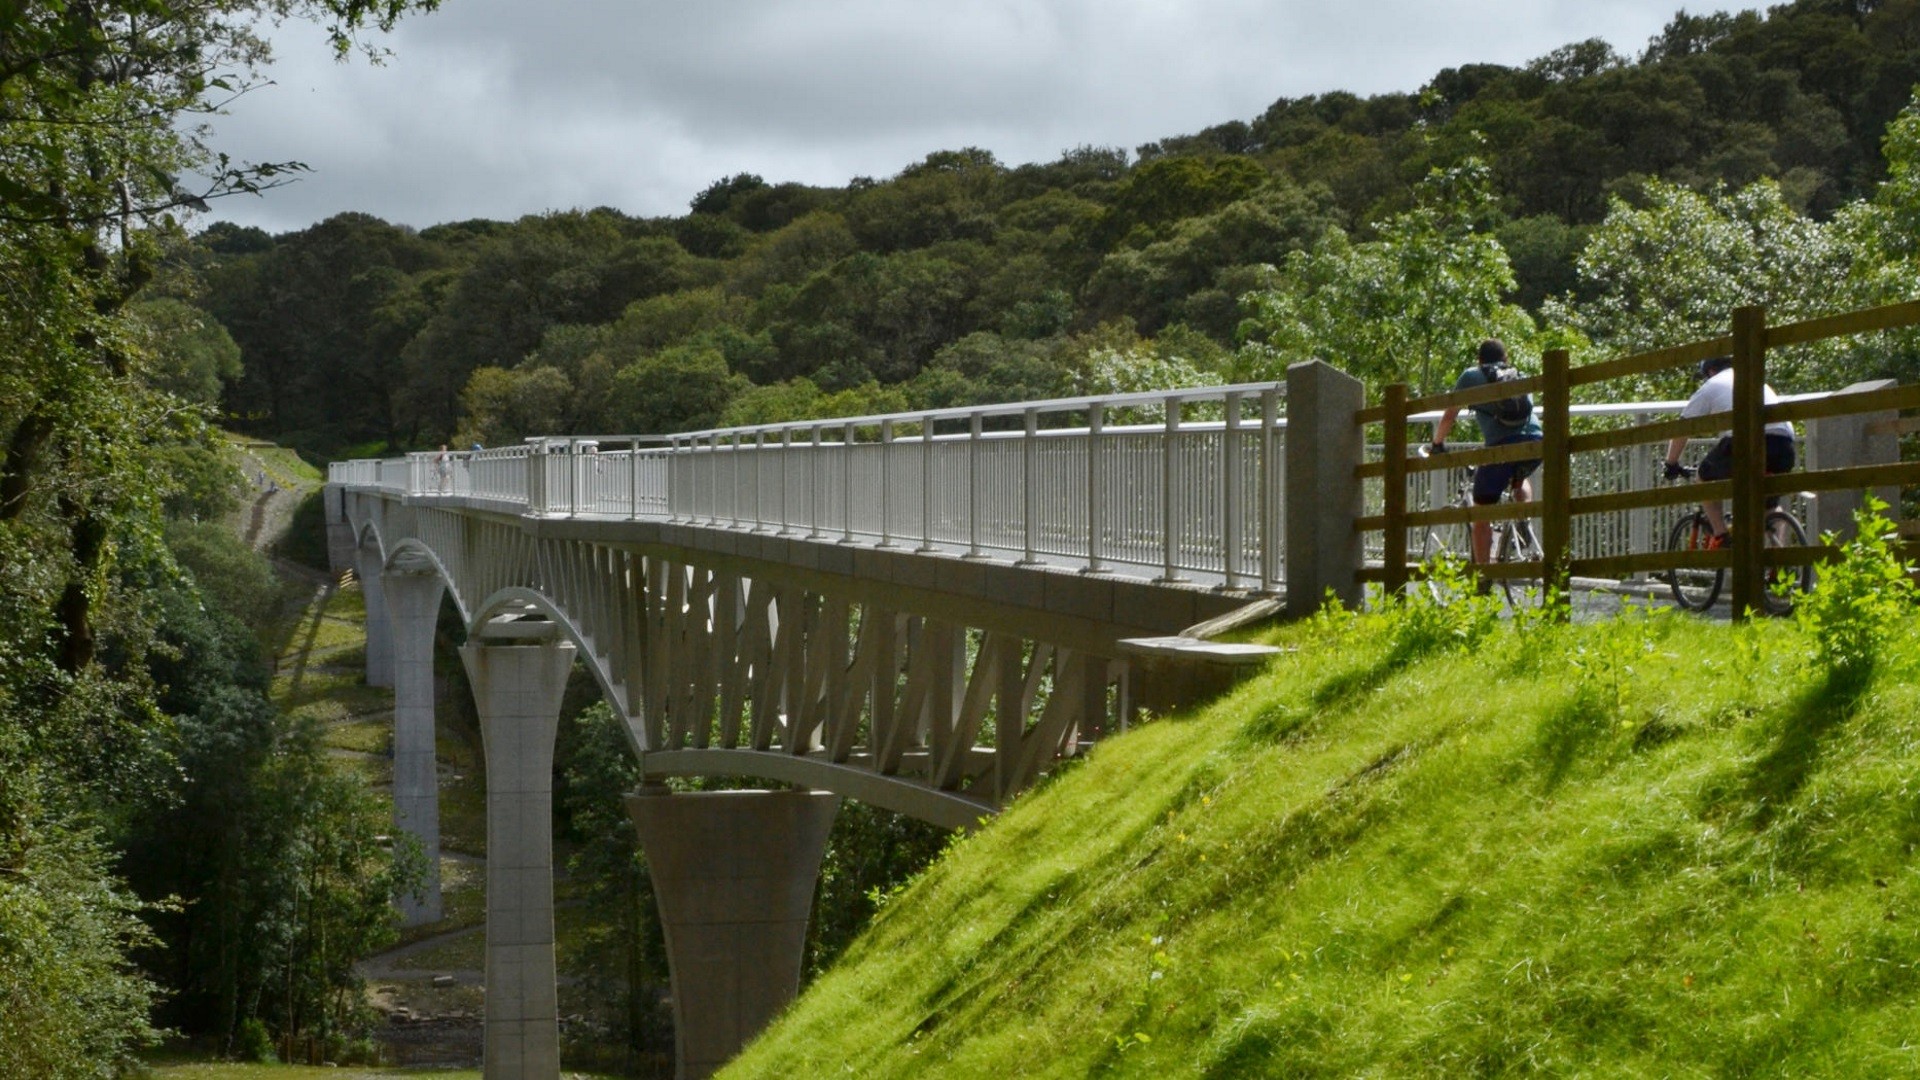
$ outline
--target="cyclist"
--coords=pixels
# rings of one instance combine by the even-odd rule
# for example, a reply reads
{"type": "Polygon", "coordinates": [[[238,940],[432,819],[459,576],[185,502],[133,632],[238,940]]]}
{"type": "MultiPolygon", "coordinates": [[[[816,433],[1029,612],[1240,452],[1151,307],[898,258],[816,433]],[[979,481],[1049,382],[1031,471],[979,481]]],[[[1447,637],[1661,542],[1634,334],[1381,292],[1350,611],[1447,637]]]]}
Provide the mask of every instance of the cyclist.
{"type": "MultiPolygon", "coordinates": [[[[1516,502],[1529,502],[1532,494],[1528,478],[1540,464],[1540,458],[1484,465],[1475,470],[1472,498],[1475,505],[1494,505],[1509,488],[1516,502]]],[[[1471,406],[1487,447],[1542,441],[1543,433],[1537,419],[1529,410],[1523,421],[1502,420],[1497,411],[1498,401],[1471,406]]],[[[1503,368],[1510,368],[1504,343],[1496,339],[1487,339],[1479,344],[1476,363],[1463,370],[1452,389],[1457,392],[1498,382],[1503,368]]],[[[1491,555],[1492,523],[1476,520],[1471,527],[1473,562],[1486,563],[1491,555]]],[[[1445,440],[1453,429],[1460,409],[1456,407],[1445,410],[1434,426],[1430,452],[1445,452],[1445,440]]]]}
{"type": "MultiPolygon", "coordinates": [[[[1719,356],[1703,360],[1696,371],[1701,384],[1680,412],[1684,419],[1731,412],[1733,407],[1733,373],[1731,356],[1719,356]]],[[[1791,471],[1797,462],[1794,434],[1790,421],[1776,421],[1765,425],[1765,473],[1769,475],[1791,471]]],[[[1733,472],[1732,433],[1725,431],[1696,468],[1698,480],[1704,482],[1730,478],[1733,472]]],[[[1709,549],[1724,547],[1727,541],[1727,528],[1724,506],[1721,500],[1706,500],[1701,504],[1713,533],[1708,543],[1709,549]]],[[[1668,480],[1679,479],[1690,472],[1679,461],[1687,441],[1686,435],[1671,439],[1666,453],[1665,476],[1668,480]]],[[[1763,405],[1775,403],[1780,399],[1772,387],[1762,384],[1763,405]]]]}

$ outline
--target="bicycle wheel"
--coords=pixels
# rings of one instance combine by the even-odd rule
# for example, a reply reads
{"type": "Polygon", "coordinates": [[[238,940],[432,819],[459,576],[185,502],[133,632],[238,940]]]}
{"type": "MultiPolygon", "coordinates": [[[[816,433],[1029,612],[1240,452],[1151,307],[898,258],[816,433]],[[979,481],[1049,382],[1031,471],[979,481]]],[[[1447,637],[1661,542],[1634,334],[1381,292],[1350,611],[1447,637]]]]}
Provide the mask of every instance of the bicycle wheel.
{"type": "MultiPolygon", "coordinates": [[[[1796,595],[1809,589],[1812,584],[1812,568],[1808,565],[1766,567],[1759,604],[1763,611],[1777,616],[1791,613],[1796,595]]],[[[1795,517],[1783,510],[1772,510],[1765,517],[1764,545],[1768,548],[1785,548],[1805,546],[1807,542],[1805,529],[1795,517]]]]}
{"type": "MultiPolygon", "coordinates": [[[[1536,562],[1542,559],[1542,550],[1529,519],[1521,518],[1496,528],[1493,538],[1492,560],[1497,563],[1513,563],[1536,562]]],[[[1529,572],[1526,576],[1501,578],[1500,584],[1510,607],[1538,607],[1544,600],[1544,582],[1541,576],[1529,572]]]]}
{"type": "MultiPolygon", "coordinates": [[[[1676,603],[1686,611],[1703,611],[1711,607],[1722,589],[1725,575],[1724,569],[1677,567],[1668,571],[1668,581],[1676,603]]],[[[1677,521],[1671,530],[1666,549],[1669,553],[1689,552],[1706,550],[1713,532],[1703,512],[1696,511],[1677,521]]]]}
{"type": "MultiPolygon", "coordinates": [[[[1453,524],[1433,526],[1425,532],[1418,550],[1418,557],[1423,568],[1430,568],[1439,560],[1468,560],[1471,552],[1470,541],[1465,526],[1453,524]]],[[[1429,589],[1434,598],[1443,602],[1452,599],[1447,589],[1438,582],[1422,576],[1422,584],[1429,589]]]]}

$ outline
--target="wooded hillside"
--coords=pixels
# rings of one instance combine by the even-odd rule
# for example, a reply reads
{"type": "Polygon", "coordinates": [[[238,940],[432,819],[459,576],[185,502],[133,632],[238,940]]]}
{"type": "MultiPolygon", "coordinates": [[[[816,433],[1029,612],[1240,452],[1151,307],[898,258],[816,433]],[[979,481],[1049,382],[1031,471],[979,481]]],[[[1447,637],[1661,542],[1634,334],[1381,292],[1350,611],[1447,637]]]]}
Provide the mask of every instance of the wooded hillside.
{"type": "MultiPolygon", "coordinates": [[[[1362,97],[1340,92],[1277,101],[1261,115],[1126,149],[1082,146],[1049,163],[1007,167],[982,148],[939,151],[887,178],[822,189],[744,174],[715,180],[680,217],[644,219],[608,207],[411,229],[350,213],[281,237],[221,224],[205,230],[190,256],[208,284],[202,302],[234,335],[246,369],[225,400],[244,426],[322,450],[508,441],[536,431],[663,432],[711,425],[1272,376],[1289,360],[1316,354],[1374,378],[1448,379],[1473,340],[1498,332],[1527,356],[1549,342],[1609,349],[1698,330],[1685,311],[1721,319],[1732,302],[1824,311],[1890,298],[1864,207],[1891,203],[1883,138],[1920,80],[1920,1],[1802,0],[1766,13],[1679,15],[1633,58],[1596,39],[1570,44],[1520,68],[1471,63],[1436,73],[1418,93],[1362,97]]],[[[1911,362],[1856,356],[1825,377],[1911,362]]]]}

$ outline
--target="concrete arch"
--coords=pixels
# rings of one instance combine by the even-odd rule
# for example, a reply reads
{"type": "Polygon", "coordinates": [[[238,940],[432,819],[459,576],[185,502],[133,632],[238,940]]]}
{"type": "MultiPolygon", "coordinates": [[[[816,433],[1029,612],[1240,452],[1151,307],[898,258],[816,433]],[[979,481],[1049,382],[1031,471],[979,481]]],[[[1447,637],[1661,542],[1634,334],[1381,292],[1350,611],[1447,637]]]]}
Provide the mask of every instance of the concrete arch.
{"type": "Polygon", "coordinates": [[[558,628],[558,632],[576,647],[578,656],[587,666],[605,699],[623,719],[630,746],[638,758],[646,753],[645,734],[630,719],[634,715],[623,686],[615,682],[604,655],[593,647],[592,639],[583,632],[577,620],[556,601],[538,590],[522,586],[508,586],[489,596],[474,608],[466,623],[469,641],[486,637],[487,623],[496,616],[529,607],[543,614],[558,628]]]}
{"type": "Polygon", "coordinates": [[[412,571],[416,568],[408,566],[408,561],[417,557],[430,564],[432,571],[445,584],[448,595],[454,604],[463,624],[471,633],[474,623],[459,582],[435,550],[429,545],[415,538],[405,538],[396,543],[392,552],[383,559],[383,567],[390,571],[395,570],[412,571]]]}

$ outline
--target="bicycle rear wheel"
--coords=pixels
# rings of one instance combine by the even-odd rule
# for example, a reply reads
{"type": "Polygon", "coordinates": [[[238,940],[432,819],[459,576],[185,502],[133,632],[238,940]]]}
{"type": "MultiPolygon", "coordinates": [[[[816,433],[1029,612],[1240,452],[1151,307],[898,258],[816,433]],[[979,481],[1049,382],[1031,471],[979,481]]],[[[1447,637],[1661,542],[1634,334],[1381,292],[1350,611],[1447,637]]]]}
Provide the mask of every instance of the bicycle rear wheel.
{"type": "MultiPolygon", "coordinates": [[[[1677,605],[1688,611],[1705,611],[1716,601],[1723,586],[1725,574],[1724,569],[1710,568],[1675,567],[1668,571],[1668,582],[1677,605]]],[[[1706,550],[1713,531],[1703,512],[1696,511],[1677,521],[1671,530],[1666,549],[1669,553],[1693,552],[1706,550]]]]}
{"type": "MultiPolygon", "coordinates": [[[[1796,595],[1808,590],[1812,584],[1812,569],[1809,565],[1766,567],[1759,604],[1762,610],[1772,615],[1785,615],[1791,613],[1796,595]]],[[[1805,529],[1797,519],[1783,510],[1772,510],[1765,517],[1764,545],[1768,548],[1802,547],[1808,543],[1805,529]]]]}
{"type": "MultiPolygon", "coordinates": [[[[1493,539],[1492,560],[1497,563],[1516,563],[1537,562],[1542,559],[1542,551],[1529,519],[1521,518],[1496,529],[1493,539]]],[[[1527,576],[1501,578],[1500,584],[1509,606],[1514,608],[1539,606],[1544,600],[1544,582],[1541,576],[1529,572],[1527,576]]]]}
{"type": "MultiPolygon", "coordinates": [[[[1464,526],[1456,524],[1432,526],[1424,534],[1417,554],[1423,568],[1431,568],[1438,560],[1469,560],[1471,552],[1470,539],[1464,526]]],[[[1436,600],[1445,601],[1452,599],[1445,588],[1434,580],[1422,578],[1422,587],[1429,589],[1436,600]]]]}

